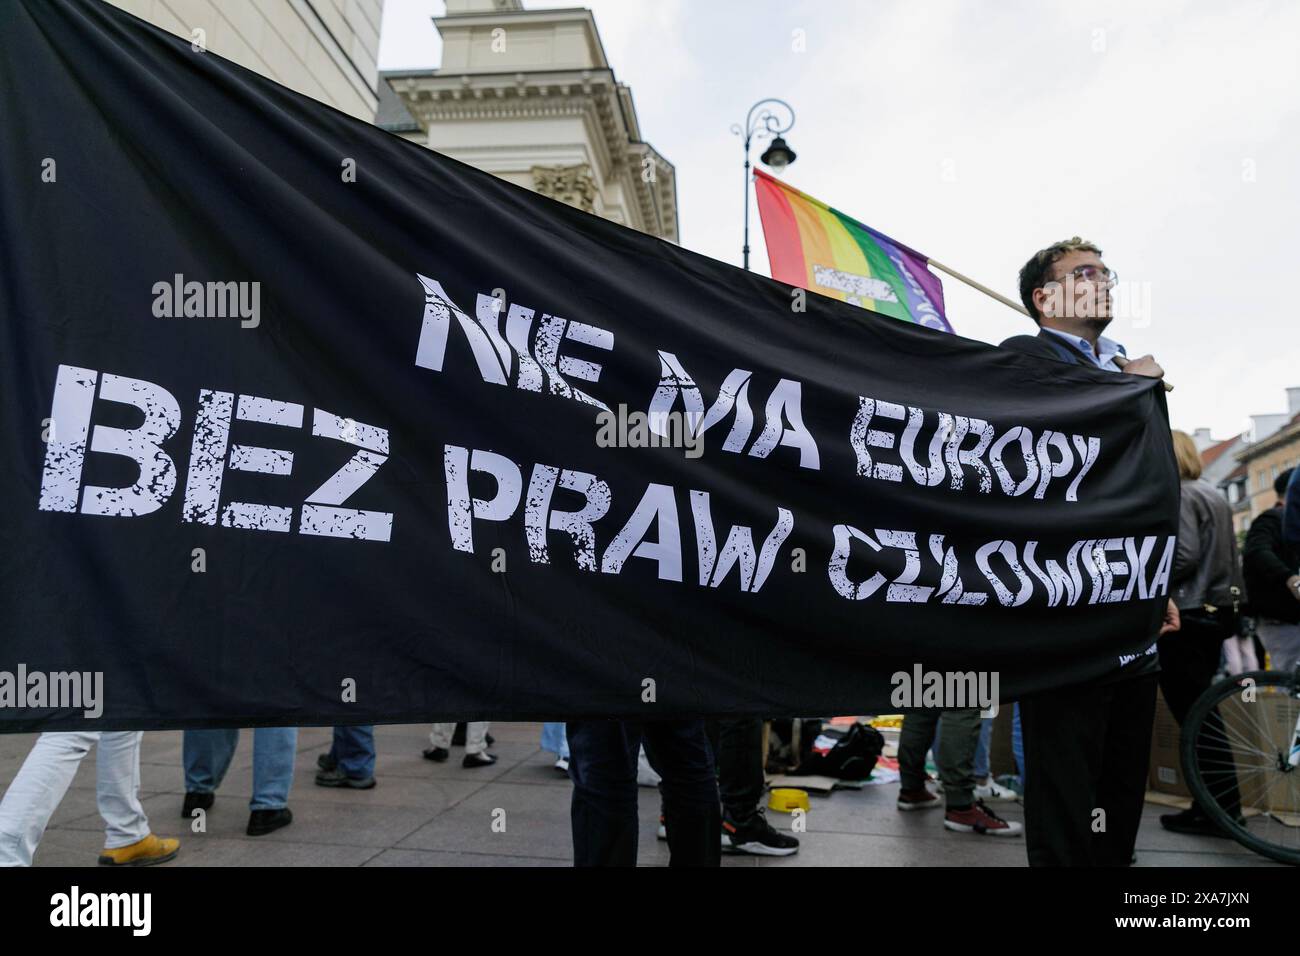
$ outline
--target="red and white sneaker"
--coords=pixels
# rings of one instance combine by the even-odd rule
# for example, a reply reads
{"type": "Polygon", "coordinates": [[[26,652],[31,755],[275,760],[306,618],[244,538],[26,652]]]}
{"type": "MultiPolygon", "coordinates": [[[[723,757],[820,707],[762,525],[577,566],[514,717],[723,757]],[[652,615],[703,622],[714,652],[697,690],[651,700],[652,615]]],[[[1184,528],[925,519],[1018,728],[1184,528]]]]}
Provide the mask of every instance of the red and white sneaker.
{"type": "Polygon", "coordinates": [[[945,828],[953,831],[995,836],[1020,836],[1023,828],[1019,822],[1003,820],[987,808],[980,799],[964,810],[947,810],[944,822],[945,828]]]}
{"type": "Polygon", "coordinates": [[[901,811],[923,810],[940,807],[943,801],[927,788],[924,787],[918,790],[900,790],[896,808],[901,811]]]}

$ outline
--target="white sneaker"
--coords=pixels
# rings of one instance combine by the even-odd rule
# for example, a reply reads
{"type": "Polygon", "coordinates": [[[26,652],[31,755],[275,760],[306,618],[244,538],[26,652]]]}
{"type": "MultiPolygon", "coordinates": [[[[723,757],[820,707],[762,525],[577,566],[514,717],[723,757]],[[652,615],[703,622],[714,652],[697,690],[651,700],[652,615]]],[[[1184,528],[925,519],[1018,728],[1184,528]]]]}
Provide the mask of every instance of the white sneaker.
{"type": "Polygon", "coordinates": [[[555,769],[562,772],[567,773],[569,769],[569,762],[568,758],[562,757],[558,757],[554,765],[555,769]]]}
{"type": "Polygon", "coordinates": [[[651,766],[645,753],[644,746],[639,751],[638,758],[637,785],[644,787],[658,787],[661,777],[651,766]]]}
{"type": "Polygon", "coordinates": [[[1015,791],[999,784],[990,777],[987,785],[977,785],[974,790],[974,798],[984,800],[1013,802],[1019,799],[1015,791]]]}

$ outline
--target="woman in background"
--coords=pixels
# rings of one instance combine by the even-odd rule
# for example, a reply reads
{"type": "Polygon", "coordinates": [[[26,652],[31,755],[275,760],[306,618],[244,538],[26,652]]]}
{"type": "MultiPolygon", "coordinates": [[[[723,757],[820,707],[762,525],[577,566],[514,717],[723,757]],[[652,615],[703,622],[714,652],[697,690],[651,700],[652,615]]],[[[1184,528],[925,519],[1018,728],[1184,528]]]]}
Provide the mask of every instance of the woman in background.
{"type": "MultiPolygon", "coordinates": [[[[1224,495],[1201,477],[1201,460],[1192,438],[1182,431],[1173,431],[1173,441],[1180,477],[1180,517],[1176,551],[1171,577],[1172,599],[1179,611],[1182,629],[1162,636],[1158,642],[1160,667],[1159,684],[1170,711],[1181,726],[1194,701],[1209,687],[1219,669],[1224,641],[1235,634],[1238,608],[1242,599],[1240,563],[1230,508],[1224,495]]],[[[1207,747],[1198,757],[1204,766],[1221,765],[1212,773],[1223,781],[1219,802],[1230,815],[1240,818],[1240,800],[1233,766],[1223,766],[1222,748],[1207,747]]],[[[1162,825],[1173,832],[1218,836],[1224,835],[1196,802],[1186,811],[1161,816],[1162,825]]],[[[1217,711],[1206,719],[1207,736],[1225,737],[1217,711]]]]}

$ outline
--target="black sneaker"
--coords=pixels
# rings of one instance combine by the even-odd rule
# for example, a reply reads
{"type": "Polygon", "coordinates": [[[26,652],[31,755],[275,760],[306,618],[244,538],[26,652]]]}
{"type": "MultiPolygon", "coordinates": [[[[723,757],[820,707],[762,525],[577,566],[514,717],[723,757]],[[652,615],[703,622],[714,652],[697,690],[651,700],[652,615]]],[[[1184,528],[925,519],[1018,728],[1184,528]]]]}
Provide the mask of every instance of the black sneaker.
{"type": "Polygon", "coordinates": [[[211,792],[187,792],[184,797],[181,815],[187,820],[192,819],[194,810],[209,810],[213,806],[215,795],[211,792]]]}
{"type": "MultiPolygon", "coordinates": [[[[1228,837],[1226,833],[1197,807],[1193,807],[1175,814],[1165,814],[1160,817],[1161,825],[1166,829],[1176,833],[1216,837],[1228,837]]],[[[1239,813],[1235,818],[1238,825],[1245,826],[1245,819],[1239,813]]]]}
{"type": "Polygon", "coordinates": [[[268,810],[252,810],[246,833],[250,836],[256,836],[265,835],[284,827],[292,823],[293,817],[292,812],[287,808],[268,810]]]}
{"type": "Polygon", "coordinates": [[[376,782],[373,776],[362,778],[349,776],[340,768],[336,767],[333,769],[320,771],[315,778],[316,785],[327,787],[362,789],[370,789],[376,787],[376,782]]]}
{"type": "Polygon", "coordinates": [[[323,771],[333,771],[337,766],[337,760],[329,753],[324,753],[318,756],[317,764],[319,769],[323,771]]]}
{"type": "Polygon", "coordinates": [[[447,748],[435,747],[431,747],[424,750],[422,755],[426,759],[437,762],[445,762],[449,757],[449,751],[447,748]]]}
{"type": "Polygon", "coordinates": [[[733,852],[772,856],[787,856],[795,854],[799,848],[799,839],[778,831],[767,822],[764,812],[760,809],[740,824],[733,820],[730,815],[724,812],[722,824],[724,846],[733,852]]]}
{"type": "Polygon", "coordinates": [[[465,755],[462,761],[463,768],[472,768],[492,765],[497,762],[497,757],[485,751],[478,753],[465,755]]]}

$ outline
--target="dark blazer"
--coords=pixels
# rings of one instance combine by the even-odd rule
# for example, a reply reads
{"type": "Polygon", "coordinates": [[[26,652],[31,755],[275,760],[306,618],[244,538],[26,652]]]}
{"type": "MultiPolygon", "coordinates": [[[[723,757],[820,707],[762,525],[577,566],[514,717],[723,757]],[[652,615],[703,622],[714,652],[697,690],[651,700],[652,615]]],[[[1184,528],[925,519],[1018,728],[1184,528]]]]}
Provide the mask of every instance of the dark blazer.
{"type": "Polygon", "coordinates": [[[1284,540],[1295,550],[1300,551],[1300,466],[1293,473],[1286,494],[1286,505],[1283,517],[1283,532],[1284,540]]]}
{"type": "Polygon", "coordinates": [[[1247,590],[1252,609],[1256,614],[1289,623],[1300,623],[1300,604],[1287,589],[1286,582],[1300,567],[1300,557],[1283,539],[1282,507],[1274,507],[1256,517],[1249,528],[1243,551],[1247,590]]]}
{"type": "Polygon", "coordinates": [[[1027,354],[1064,361],[1073,364],[1096,368],[1095,364],[1087,360],[1077,349],[1070,346],[1051,333],[1040,329],[1037,335],[1019,335],[1011,337],[1001,343],[1001,347],[1013,349],[1027,354]]]}

